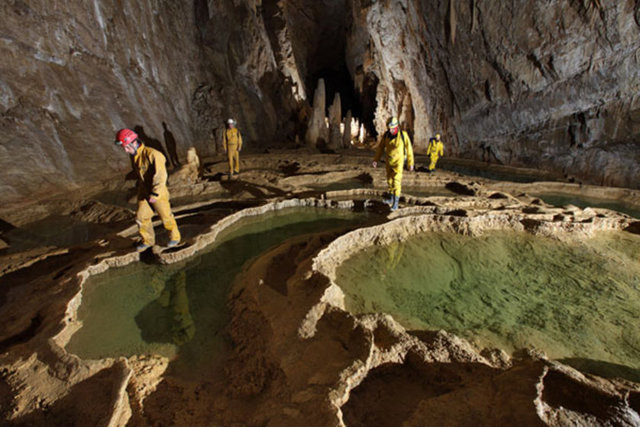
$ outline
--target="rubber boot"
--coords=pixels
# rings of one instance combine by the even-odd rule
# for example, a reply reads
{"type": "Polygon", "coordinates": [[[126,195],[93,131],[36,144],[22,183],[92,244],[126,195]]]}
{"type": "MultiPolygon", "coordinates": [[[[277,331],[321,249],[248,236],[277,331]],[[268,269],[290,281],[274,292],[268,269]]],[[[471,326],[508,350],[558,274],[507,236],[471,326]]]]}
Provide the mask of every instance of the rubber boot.
{"type": "Polygon", "coordinates": [[[392,193],[386,193],[388,194],[384,197],[383,198],[382,202],[390,206],[393,204],[393,197],[394,197],[392,193]]]}
{"type": "Polygon", "coordinates": [[[394,211],[398,209],[399,200],[400,196],[392,195],[393,203],[391,207],[391,211],[394,211]]]}

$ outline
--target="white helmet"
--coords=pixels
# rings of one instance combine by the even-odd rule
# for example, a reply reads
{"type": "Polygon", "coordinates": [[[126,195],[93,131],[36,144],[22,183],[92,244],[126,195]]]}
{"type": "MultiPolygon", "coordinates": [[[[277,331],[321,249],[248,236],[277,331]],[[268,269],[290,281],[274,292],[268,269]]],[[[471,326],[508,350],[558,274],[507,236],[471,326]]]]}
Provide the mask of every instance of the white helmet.
{"type": "Polygon", "coordinates": [[[235,125],[236,123],[236,122],[233,118],[229,118],[227,121],[227,124],[230,124],[235,125]]]}

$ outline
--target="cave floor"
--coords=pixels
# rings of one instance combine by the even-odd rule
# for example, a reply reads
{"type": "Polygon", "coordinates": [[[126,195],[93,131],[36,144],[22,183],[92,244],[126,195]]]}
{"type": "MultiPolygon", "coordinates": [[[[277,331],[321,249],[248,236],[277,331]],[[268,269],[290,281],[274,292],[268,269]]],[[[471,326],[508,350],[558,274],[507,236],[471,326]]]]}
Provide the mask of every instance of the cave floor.
{"type": "Polygon", "coordinates": [[[243,155],[240,175],[227,176],[227,162],[219,158],[204,159],[201,180],[170,186],[173,209],[182,232],[184,246],[164,251],[166,240],[160,223],[156,223],[159,245],[141,256],[133,250],[135,230],[132,180],[98,191],[77,192],[13,210],[4,207],[0,232],[0,314],[4,327],[0,332],[0,417],[10,424],[181,425],[369,425],[480,424],[638,424],[640,407],[640,384],[618,378],[603,379],[548,359],[545,354],[532,348],[509,355],[498,349],[481,349],[447,331],[407,330],[385,313],[355,314],[346,311],[342,291],[334,284],[335,270],[344,259],[373,244],[382,245],[427,230],[473,234],[495,229],[511,229],[567,240],[611,230],[639,233],[640,191],[592,186],[562,181],[546,173],[447,159],[434,174],[425,173],[426,158],[418,156],[416,173],[404,172],[401,209],[392,213],[380,200],[385,188],[384,168],[371,168],[371,153],[358,150],[335,154],[313,154],[303,150],[243,155]],[[357,230],[331,229],[289,239],[263,252],[244,267],[229,285],[227,334],[230,344],[220,373],[187,378],[172,374],[168,357],[152,354],[84,360],[64,350],[80,323],[77,318],[84,282],[93,274],[140,261],[153,265],[181,263],[218,240],[221,232],[242,219],[281,209],[309,208],[365,210],[380,216],[382,224],[357,230]],[[606,201],[604,208],[588,201],[606,201]],[[612,206],[630,215],[606,209],[612,206]]]}

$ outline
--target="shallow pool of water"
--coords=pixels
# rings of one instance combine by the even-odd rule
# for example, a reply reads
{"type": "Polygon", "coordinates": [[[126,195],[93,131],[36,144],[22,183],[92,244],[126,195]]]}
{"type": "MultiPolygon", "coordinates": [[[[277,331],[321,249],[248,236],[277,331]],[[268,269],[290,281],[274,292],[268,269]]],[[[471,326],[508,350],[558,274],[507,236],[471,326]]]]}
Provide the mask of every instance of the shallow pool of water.
{"type": "Polygon", "coordinates": [[[224,330],[229,320],[227,296],[233,280],[247,262],[261,253],[290,238],[309,233],[341,228],[353,228],[372,221],[370,215],[342,210],[305,208],[286,210],[245,219],[228,230],[219,242],[206,252],[187,261],[167,266],[137,263],[118,269],[112,269],[87,281],[78,314],[83,325],[72,337],[66,348],[70,352],[87,359],[145,354],[160,354],[174,359],[169,368],[175,373],[184,376],[204,375],[207,369],[214,369],[216,360],[221,357],[228,345],[224,330]]]}
{"type": "Polygon", "coordinates": [[[349,259],[338,270],[337,283],[345,291],[347,308],[355,313],[378,312],[390,313],[408,328],[425,329],[444,329],[467,338],[481,346],[494,346],[509,352],[522,348],[534,347],[544,350],[551,358],[564,359],[577,366],[589,366],[592,371],[609,376],[621,376],[640,382],[640,330],[637,323],[640,318],[640,237],[629,233],[603,233],[573,245],[524,233],[497,232],[474,238],[455,234],[434,233],[418,236],[406,242],[368,249],[349,259]]]}
{"type": "Polygon", "coordinates": [[[573,205],[584,209],[587,207],[604,208],[627,214],[633,217],[640,219],[640,208],[630,204],[603,199],[564,193],[548,193],[546,194],[538,194],[533,196],[543,200],[544,202],[554,206],[560,207],[568,205],[573,205]]]}

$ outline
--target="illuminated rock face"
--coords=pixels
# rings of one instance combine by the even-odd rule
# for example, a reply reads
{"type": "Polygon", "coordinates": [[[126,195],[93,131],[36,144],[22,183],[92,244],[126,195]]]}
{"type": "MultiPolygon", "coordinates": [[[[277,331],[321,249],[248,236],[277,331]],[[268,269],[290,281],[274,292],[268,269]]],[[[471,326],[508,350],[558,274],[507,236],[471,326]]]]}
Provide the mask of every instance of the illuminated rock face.
{"type": "Polygon", "coordinates": [[[640,29],[634,17],[638,2],[625,1],[598,6],[599,2],[550,1],[481,2],[452,0],[443,2],[398,2],[388,8],[387,2],[354,1],[354,23],[349,39],[347,60],[356,82],[366,91],[367,82],[377,82],[375,126],[379,133],[383,128],[385,116],[395,112],[414,132],[416,145],[422,150],[429,135],[438,130],[444,131],[447,154],[515,165],[551,169],[597,183],[637,187],[640,181],[633,165],[637,164],[640,105],[638,101],[640,29]]]}
{"type": "Polygon", "coordinates": [[[329,103],[339,91],[343,113],[349,110],[371,132],[381,133],[389,116],[395,114],[410,132],[418,152],[423,152],[429,137],[437,130],[443,131],[446,155],[559,171],[583,181],[633,187],[640,186],[637,170],[640,104],[638,3],[630,0],[609,3],[573,0],[492,2],[446,0],[442,2],[347,0],[339,2],[252,0],[197,1],[184,3],[132,1],[67,2],[54,9],[42,1],[7,1],[1,6],[0,123],[3,134],[0,151],[0,204],[41,198],[52,193],[94,184],[125,170],[129,163],[111,142],[118,127],[139,127],[148,143],[162,147],[172,161],[194,145],[203,156],[218,153],[224,118],[235,116],[250,146],[256,148],[304,139],[313,92],[319,78],[325,78],[329,103]],[[167,142],[166,128],[174,138],[167,142]]]}
{"type": "Polygon", "coordinates": [[[216,142],[227,116],[235,117],[247,140],[270,139],[276,131],[276,111],[287,111],[288,106],[271,100],[271,93],[280,98],[276,66],[262,21],[251,2],[243,2],[236,8],[231,0],[208,5],[206,1],[172,2],[124,1],[66,2],[54,8],[43,1],[8,1],[0,5],[1,21],[0,108],[2,139],[0,147],[0,205],[36,199],[103,181],[130,168],[127,156],[112,143],[118,128],[131,127],[149,144],[164,151],[170,165],[185,160],[187,148],[194,146],[205,156],[216,153],[216,142]]]}

